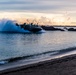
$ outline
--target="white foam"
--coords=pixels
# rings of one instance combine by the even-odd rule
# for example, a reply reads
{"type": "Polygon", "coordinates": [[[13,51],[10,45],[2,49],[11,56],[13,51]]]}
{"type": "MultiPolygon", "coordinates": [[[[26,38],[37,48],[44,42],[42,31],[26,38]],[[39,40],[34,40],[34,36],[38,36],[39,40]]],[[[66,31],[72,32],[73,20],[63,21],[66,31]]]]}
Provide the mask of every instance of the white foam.
{"type": "Polygon", "coordinates": [[[0,61],[0,65],[4,65],[5,64],[9,62],[7,61],[0,61]]]}
{"type": "Polygon", "coordinates": [[[22,33],[20,32],[25,33],[29,33],[31,31],[25,30],[24,29],[20,27],[15,25],[15,24],[12,20],[8,20],[4,19],[0,21],[0,32],[18,32],[22,33]]]}

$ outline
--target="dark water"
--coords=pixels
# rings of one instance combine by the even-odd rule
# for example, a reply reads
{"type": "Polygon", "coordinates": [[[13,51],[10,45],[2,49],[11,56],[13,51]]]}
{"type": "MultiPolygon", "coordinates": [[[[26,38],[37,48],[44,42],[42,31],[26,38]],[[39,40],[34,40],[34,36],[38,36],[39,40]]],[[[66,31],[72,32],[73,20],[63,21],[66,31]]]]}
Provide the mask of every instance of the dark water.
{"type": "Polygon", "coordinates": [[[15,58],[20,59],[25,58],[27,60],[30,58],[36,59],[37,56],[40,56],[40,58],[44,58],[48,56],[50,56],[66,53],[66,52],[75,51],[76,49],[76,32],[72,32],[64,31],[66,32],[54,31],[56,32],[52,31],[46,31],[46,33],[38,34],[19,34],[15,33],[17,34],[11,33],[0,33],[0,60],[2,60],[14,58],[13,60],[15,59],[16,60],[15,58]]]}

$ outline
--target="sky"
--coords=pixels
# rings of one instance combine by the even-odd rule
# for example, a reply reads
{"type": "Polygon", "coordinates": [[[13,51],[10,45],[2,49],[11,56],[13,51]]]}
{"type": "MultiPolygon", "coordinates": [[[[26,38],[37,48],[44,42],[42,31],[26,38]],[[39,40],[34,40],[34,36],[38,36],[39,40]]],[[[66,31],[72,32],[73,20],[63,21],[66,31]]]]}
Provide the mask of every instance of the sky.
{"type": "Polygon", "coordinates": [[[14,20],[17,20],[19,22],[32,22],[41,24],[50,25],[76,25],[76,0],[0,0],[0,19],[6,18],[14,20]]]}

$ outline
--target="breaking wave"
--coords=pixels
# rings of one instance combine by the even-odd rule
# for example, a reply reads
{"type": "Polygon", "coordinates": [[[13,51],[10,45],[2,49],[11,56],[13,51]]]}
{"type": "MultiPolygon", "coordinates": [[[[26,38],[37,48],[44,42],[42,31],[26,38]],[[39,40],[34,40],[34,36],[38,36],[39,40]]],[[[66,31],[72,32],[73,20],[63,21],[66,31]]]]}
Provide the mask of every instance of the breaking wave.
{"type": "Polygon", "coordinates": [[[15,33],[13,32],[18,33],[29,33],[31,31],[25,30],[24,29],[20,27],[15,25],[14,21],[10,20],[4,19],[2,20],[0,20],[0,32],[6,32],[15,33]]]}
{"type": "Polygon", "coordinates": [[[70,48],[60,49],[62,50],[49,51],[41,53],[31,55],[18,57],[11,58],[3,60],[0,60],[0,65],[3,65],[11,62],[15,62],[19,60],[26,59],[27,60],[31,58],[35,58],[34,59],[39,56],[43,56],[41,55],[48,56],[46,55],[52,56],[56,55],[63,54],[73,51],[75,51],[76,49],[76,47],[68,47],[70,48]]]}

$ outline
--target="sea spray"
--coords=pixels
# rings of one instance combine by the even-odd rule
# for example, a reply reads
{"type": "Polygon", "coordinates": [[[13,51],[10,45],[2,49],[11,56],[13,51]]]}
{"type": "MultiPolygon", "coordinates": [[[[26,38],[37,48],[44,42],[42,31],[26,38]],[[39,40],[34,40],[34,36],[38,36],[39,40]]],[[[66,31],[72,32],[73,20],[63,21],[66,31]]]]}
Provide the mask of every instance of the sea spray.
{"type": "Polygon", "coordinates": [[[4,19],[3,18],[0,22],[0,32],[10,32],[14,33],[12,32],[23,33],[30,33],[30,31],[26,30],[25,30],[19,26],[16,26],[14,22],[15,21],[4,19]]]}
{"type": "Polygon", "coordinates": [[[3,65],[8,63],[8,61],[0,61],[0,65],[3,65]]]}

